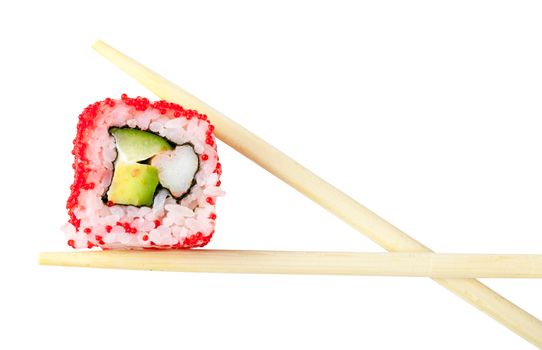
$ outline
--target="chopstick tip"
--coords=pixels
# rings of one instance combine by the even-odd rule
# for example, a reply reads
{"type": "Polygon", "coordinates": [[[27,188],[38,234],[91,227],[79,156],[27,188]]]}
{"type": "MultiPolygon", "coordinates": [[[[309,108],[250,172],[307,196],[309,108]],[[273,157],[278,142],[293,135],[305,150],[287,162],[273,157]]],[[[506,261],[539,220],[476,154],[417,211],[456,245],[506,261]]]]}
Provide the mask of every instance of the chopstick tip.
{"type": "Polygon", "coordinates": [[[39,252],[41,253],[38,253],[38,265],[44,265],[46,263],[46,259],[45,255],[47,255],[43,252],[39,252]]]}
{"type": "Polygon", "coordinates": [[[91,47],[96,50],[99,50],[100,47],[108,46],[107,45],[104,41],[97,39],[99,40],[97,40],[93,43],[91,47]]]}

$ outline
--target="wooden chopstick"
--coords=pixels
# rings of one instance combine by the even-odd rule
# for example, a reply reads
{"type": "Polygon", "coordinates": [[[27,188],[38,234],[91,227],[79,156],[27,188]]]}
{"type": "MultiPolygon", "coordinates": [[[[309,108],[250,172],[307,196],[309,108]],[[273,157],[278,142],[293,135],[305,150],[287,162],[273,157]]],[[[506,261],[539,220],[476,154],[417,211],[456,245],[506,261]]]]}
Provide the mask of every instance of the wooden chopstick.
{"type": "MultiPolygon", "coordinates": [[[[192,108],[207,115],[215,126],[216,136],[223,141],[332,213],[391,252],[431,252],[430,249],[392,225],[347,195],[314,174],[274,147],[219,112],[161,76],[115,49],[101,41],[97,41],[92,47],[110,61],[163,99],[178,103],[187,108],[192,108]]],[[[538,319],[475,279],[435,279],[435,281],[462,298],[535,345],[542,348],[542,322],[538,319]]]]}
{"type": "Polygon", "coordinates": [[[144,270],[188,272],[278,274],[360,275],[375,276],[399,276],[453,278],[474,278],[478,277],[497,278],[542,278],[542,255],[502,255],[411,253],[377,253],[276,251],[226,250],[191,250],[167,251],[90,251],[68,252],[42,252],[39,257],[40,264],[45,265],[144,270]]]}

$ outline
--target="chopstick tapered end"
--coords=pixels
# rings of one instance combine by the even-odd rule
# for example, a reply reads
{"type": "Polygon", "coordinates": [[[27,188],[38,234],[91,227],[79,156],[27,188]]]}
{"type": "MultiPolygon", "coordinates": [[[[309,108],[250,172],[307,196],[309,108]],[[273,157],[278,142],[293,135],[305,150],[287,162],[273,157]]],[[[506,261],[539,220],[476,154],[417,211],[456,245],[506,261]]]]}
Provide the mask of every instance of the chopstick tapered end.
{"type": "Polygon", "coordinates": [[[97,41],[93,43],[91,47],[97,51],[100,51],[100,47],[101,48],[105,47],[110,46],[105,43],[105,42],[101,40],[97,40],[97,41]]]}
{"type": "Polygon", "coordinates": [[[41,265],[52,265],[53,263],[53,261],[51,259],[51,253],[45,252],[40,252],[38,255],[38,264],[41,265]]]}
{"type": "Polygon", "coordinates": [[[38,255],[38,265],[50,265],[49,261],[48,263],[47,253],[41,252],[38,255]]]}

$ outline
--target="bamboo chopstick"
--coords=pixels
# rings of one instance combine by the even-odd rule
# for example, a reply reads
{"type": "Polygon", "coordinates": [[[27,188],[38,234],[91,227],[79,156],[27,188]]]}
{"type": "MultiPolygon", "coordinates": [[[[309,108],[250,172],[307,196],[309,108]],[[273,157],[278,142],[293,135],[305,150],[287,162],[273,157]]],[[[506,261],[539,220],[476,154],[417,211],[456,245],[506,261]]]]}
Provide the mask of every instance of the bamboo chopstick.
{"type": "Polygon", "coordinates": [[[94,251],[72,252],[42,252],[39,257],[40,264],[49,265],[163,271],[227,273],[290,274],[353,275],[386,276],[434,277],[447,278],[474,278],[478,277],[497,278],[542,278],[542,255],[497,255],[463,254],[407,253],[369,253],[335,252],[264,251],[236,250],[183,250],[179,251],[94,251]]]}
{"type": "MultiPolygon", "coordinates": [[[[192,108],[207,115],[215,126],[215,132],[217,137],[335,215],[389,251],[396,252],[431,252],[430,249],[392,225],[347,195],[323,180],[268,143],[171,82],[110,46],[98,40],[92,47],[110,61],[163,99],[178,103],[187,108],[192,108]]],[[[538,319],[475,279],[435,279],[435,281],[462,298],[535,345],[542,348],[542,322],[538,319]]]]}

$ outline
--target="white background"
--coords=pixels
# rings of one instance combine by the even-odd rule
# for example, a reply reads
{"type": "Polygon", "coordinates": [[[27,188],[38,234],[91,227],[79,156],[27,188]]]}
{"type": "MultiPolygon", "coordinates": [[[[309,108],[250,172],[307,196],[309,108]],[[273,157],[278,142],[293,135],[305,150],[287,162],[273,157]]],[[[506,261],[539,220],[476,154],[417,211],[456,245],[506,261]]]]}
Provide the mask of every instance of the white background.
{"type": "MultiPolygon", "coordinates": [[[[417,278],[224,275],[56,268],[37,266],[38,251],[68,250],[59,228],[67,218],[64,208],[72,175],[70,151],[78,113],[90,102],[119,94],[154,96],[89,49],[94,40],[101,38],[168,77],[273,144],[408,233],[439,252],[514,253],[542,253],[542,123],[542,7],[538,1],[403,1],[304,3],[192,3],[163,1],[119,3],[97,1],[87,4],[13,1],[0,4],[2,133],[2,200],[0,317],[1,349],[205,349],[209,348],[420,349],[529,349],[533,347],[499,324],[429,280],[417,278]]],[[[224,168],[223,185],[228,195],[219,201],[217,233],[208,248],[249,249],[381,251],[378,246],[220,142],[219,149],[224,168]]],[[[540,318],[542,314],[542,280],[486,280],[487,284],[540,318]]]]}

